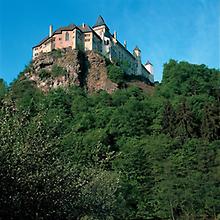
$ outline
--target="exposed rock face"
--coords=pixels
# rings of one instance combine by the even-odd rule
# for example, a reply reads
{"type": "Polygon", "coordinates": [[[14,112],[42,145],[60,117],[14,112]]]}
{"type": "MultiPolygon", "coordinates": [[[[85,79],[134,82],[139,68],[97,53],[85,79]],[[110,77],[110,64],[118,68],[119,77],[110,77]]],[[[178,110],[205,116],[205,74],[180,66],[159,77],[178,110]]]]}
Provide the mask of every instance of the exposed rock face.
{"type": "MultiPolygon", "coordinates": [[[[78,50],[74,50],[70,49],[64,49],[57,51],[53,51],[49,53],[45,53],[39,56],[34,60],[32,64],[29,72],[25,73],[25,76],[30,80],[34,82],[38,88],[45,92],[60,87],[67,87],[72,85],[79,86],[84,88],[90,93],[101,90],[105,90],[106,92],[111,93],[118,89],[118,85],[110,80],[107,75],[107,68],[105,58],[97,53],[93,51],[82,52],[78,50]],[[60,68],[66,70],[61,74],[53,74],[53,66],[57,66],[60,68]],[[42,72],[43,70],[45,75],[42,76],[42,72]]],[[[141,80],[130,80],[124,83],[124,87],[136,86],[149,93],[152,93],[154,88],[153,86],[149,85],[141,80]]]]}
{"type": "Polygon", "coordinates": [[[107,70],[105,60],[102,56],[98,54],[93,51],[89,51],[85,53],[83,53],[78,50],[66,49],[62,49],[57,55],[57,52],[47,53],[41,55],[34,60],[32,66],[32,70],[25,74],[28,78],[36,83],[37,87],[46,92],[54,88],[62,87],[66,87],[72,85],[81,86],[87,88],[88,92],[92,92],[100,90],[106,90],[109,94],[118,88],[117,84],[108,79],[107,74],[107,70]],[[43,70],[50,72],[54,64],[65,69],[67,73],[64,75],[55,77],[53,76],[47,77],[42,79],[39,74],[43,70]]]}
{"type": "Polygon", "coordinates": [[[68,50],[61,50],[59,56],[55,53],[42,54],[42,55],[38,57],[33,61],[32,69],[33,70],[25,75],[31,80],[34,81],[39,88],[46,92],[53,88],[56,88],[60,86],[65,87],[71,85],[75,85],[79,86],[80,85],[79,76],[81,73],[81,56],[78,50],[70,50],[66,49],[68,50]],[[52,70],[53,65],[56,65],[54,64],[63,68],[67,71],[66,75],[54,77],[40,78],[39,74],[41,70],[50,71],[52,70]]]}
{"type": "Polygon", "coordinates": [[[88,69],[86,80],[86,84],[89,92],[97,91],[100,90],[104,90],[108,92],[108,93],[112,93],[114,91],[118,88],[117,84],[108,79],[107,75],[107,71],[105,59],[101,56],[93,51],[89,51],[86,53],[86,57],[88,68],[88,69]]]}

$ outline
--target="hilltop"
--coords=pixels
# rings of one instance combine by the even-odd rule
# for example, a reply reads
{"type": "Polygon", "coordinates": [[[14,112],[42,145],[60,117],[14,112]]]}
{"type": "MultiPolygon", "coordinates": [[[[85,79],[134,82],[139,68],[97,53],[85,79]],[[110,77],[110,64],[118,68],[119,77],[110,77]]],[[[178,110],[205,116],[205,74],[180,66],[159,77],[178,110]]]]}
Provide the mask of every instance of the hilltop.
{"type": "Polygon", "coordinates": [[[89,25],[84,23],[80,25],[71,24],[67,26],[61,27],[54,31],[52,25],[49,26],[49,35],[43,39],[36,45],[32,48],[33,56],[32,55],[33,60],[38,57],[42,55],[42,53],[49,53],[56,49],[65,49],[69,48],[73,50],[77,49],[85,52],[89,51],[93,51],[97,52],[112,61],[116,61],[119,65],[122,64],[126,64],[126,68],[124,68],[124,72],[128,75],[142,76],[146,78],[153,83],[154,81],[153,66],[149,60],[144,64],[142,64],[141,55],[141,49],[137,46],[133,49],[133,53],[130,52],[127,47],[127,40],[122,44],[117,37],[117,33],[115,30],[113,35],[108,26],[105,22],[102,16],[98,16],[96,23],[92,27],[89,25]]]}
{"type": "Polygon", "coordinates": [[[25,71],[24,78],[28,79],[33,82],[36,86],[42,90],[42,91],[47,92],[52,89],[55,89],[59,87],[67,87],[72,85],[78,86],[83,88],[90,93],[95,92],[101,90],[111,93],[116,90],[120,88],[125,88],[131,86],[136,86],[142,89],[147,92],[152,93],[154,87],[152,83],[147,79],[135,76],[130,76],[126,75],[124,69],[116,63],[112,63],[107,59],[100,54],[96,52],[92,51],[86,51],[86,52],[75,49],[76,50],[68,49],[61,49],[59,50],[54,50],[49,53],[44,53],[33,60],[29,67],[25,71]]]}

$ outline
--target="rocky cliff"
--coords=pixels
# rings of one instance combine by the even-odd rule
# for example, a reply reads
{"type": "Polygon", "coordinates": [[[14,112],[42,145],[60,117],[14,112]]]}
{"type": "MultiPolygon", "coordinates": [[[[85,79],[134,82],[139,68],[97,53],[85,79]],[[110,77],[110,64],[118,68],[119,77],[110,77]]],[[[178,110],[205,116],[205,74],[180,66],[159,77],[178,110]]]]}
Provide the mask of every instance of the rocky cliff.
{"type": "MultiPolygon", "coordinates": [[[[25,74],[27,78],[28,78],[35,83],[37,87],[46,92],[54,88],[63,87],[67,87],[73,85],[84,87],[90,93],[95,91],[104,90],[110,93],[118,89],[118,85],[110,80],[107,75],[107,67],[106,62],[104,57],[93,51],[82,52],[78,50],[66,49],[61,49],[63,50],[53,51],[49,53],[42,54],[33,61],[29,69],[25,74]]],[[[141,88],[146,86],[150,87],[143,82],[141,88]]],[[[134,83],[126,83],[127,86],[136,84],[134,83]]]]}
{"type": "Polygon", "coordinates": [[[46,92],[53,88],[57,88],[61,86],[65,87],[73,85],[84,87],[90,92],[101,90],[105,90],[110,93],[111,93],[118,88],[117,84],[108,79],[107,75],[107,71],[105,59],[97,53],[90,51],[83,53],[78,50],[71,50],[68,49],[64,50],[54,51],[47,54],[43,54],[34,60],[29,71],[25,74],[30,80],[35,82],[38,88],[39,88],[46,92]],[[54,74],[53,72],[54,66],[61,68],[65,70],[64,74],[54,74]]]}

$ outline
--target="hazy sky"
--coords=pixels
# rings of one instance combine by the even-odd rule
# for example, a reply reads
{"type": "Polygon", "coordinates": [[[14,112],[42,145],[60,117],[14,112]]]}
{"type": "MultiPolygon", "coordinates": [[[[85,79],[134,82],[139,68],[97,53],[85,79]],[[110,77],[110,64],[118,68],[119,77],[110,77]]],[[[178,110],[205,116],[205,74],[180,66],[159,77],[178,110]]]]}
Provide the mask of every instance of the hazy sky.
{"type": "Polygon", "coordinates": [[[183,60],[199,64],[203,63],[210,67],[220,68],[220,0],[107,0],[63,0],[59,1],[51,0],[13,0],[0,0],[0,77],[10,83],[31,59],[32,51],[32,47],[41,41],[43,37],[48,36],[49,25],[53,23],[54,29],[73,23],[78,25],[84,22],[92,26],[95,22],[98,15],[102,15],[111,31],[117,30],[119,39],[122,43],[125,39],[128,43],[128,48],[131,52],[137,44],[142,52],[142,62],[145,63],[147,59],[153,63],[155,71],[155,80],[161,80],[163,64],[170,59],[183,60]]]}

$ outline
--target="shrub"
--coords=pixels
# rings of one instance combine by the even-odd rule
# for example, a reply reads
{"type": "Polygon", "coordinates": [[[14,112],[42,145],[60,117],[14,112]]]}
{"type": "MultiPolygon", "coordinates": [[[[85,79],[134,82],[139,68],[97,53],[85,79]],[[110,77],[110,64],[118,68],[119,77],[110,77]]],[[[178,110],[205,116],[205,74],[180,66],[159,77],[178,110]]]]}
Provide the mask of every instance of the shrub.
{"type": "Polygon", "coordinates": [[[112,65],[112,64],[111,60],[107,57],[107,54],[106,56],[104,55],[105,60],[106,64],[106,66],[112,65]]]}
{"type": "Polygon", "coordinates": [[[124,76],[125,76],[124,72],[119,66],[113,65],[109,65],[107,68],[108,72],[108,76],[110,79],[111,80],[116,83],[119,84],[123,82],[124,80],[124,76]]]}
{"type": "Polygon", "coordinates": [[[63,76],[67,74],[67,73],[66,69],[62,67],[55,64],[55,65],[52,66],[52,73],[51,71],[52,76],[56,77],[59,76],[63,76]]]}
{"type": "Polygon", "coordinates": [[[59,49],[53,49],[55,50],[51,50],[53,51],[51,52],[53,57],[57,58],[61,58],[62,56],[62,51],[59,49]]]}
{"type": "Polygon", "coordinates": [[[41,78],[42,80],[47,78],[51,76],[51,73],[48,71],[44,69],[41,69],[39,73],[40,80],[41,78]]]}
{"type": "Polygon", "coordinates": [[[4,98],[5,93],[6,95],[7,90],[7,86],[6,82],[2,79],[0,77],[0,100],[3,96],[4,98]]]}

